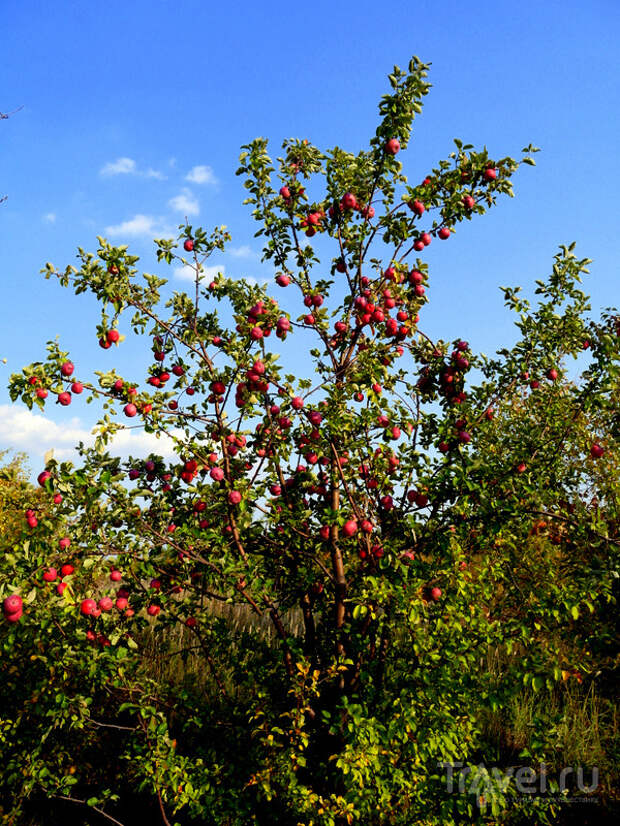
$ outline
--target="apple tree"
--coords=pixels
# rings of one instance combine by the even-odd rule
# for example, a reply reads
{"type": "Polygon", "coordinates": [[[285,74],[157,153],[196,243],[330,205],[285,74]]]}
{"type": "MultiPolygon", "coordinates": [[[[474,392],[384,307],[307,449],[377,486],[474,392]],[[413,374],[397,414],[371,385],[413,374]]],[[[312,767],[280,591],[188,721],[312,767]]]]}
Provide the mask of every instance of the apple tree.
{"type": "MultiPolygon", "coordinates": [[[[6,621],[1,636],[5,658],[28,663],[29,698],[15,680],[5,692],[17,710],[2,724],[3,794],[16,810],[38,794],[118,823],[138,800],[163,823],[447,824],[493,817],[503,824],[516,812],[542,823],[553,817],[553,801],[518,796],[509,782],[485,787],[485,796],[448,793],[444,767],[456,761],[472,769],[496,758],[481,729],[485,709],[507,708],[523,686],[535,692],[560,691],[566,680],[594,681],[600,670],[591,630],[614,602],[618,541],[618,318],[612,310],[594,322],[579,282],[589,262],[562,246],[533,306],[514,288],[504,288],[506,302],[517,314],[518,342],[489,359],[460,338],[432,339],[424,331],[424,314],[434,282],[424,254],[430,243],[450,243],[512,190],[512,177],[536,150],[527,146],[520,162],[461,142],[418,183],[409,183],[400,160],[427,92],[427,66],[414,57],[406,71],[394,68],[375,134],[363,152],[323,151],[305,140],[287,140],[275,162],[262,138],[243,147],[239,168],[274,284],[205,276],[205,261],[230,241],[226,228],[181,227],[178,238],[155,240],[160,268],[180,264],[194,271],[192,292],[171,292],[163,275],[139,274],[137,256],[100,238],[96,254],[79,249],[77,265],[44,272],[77,294],[90,292],[102,306],[95,334],[102,349],[102,369],[90,378],[57,342],[49,343],[46,357],[11,377],[11,395],[31,407],[96,400],[102,406],[94,446],[79,445],[80,464],[51,462],[42,470],[35,525],[26,520],[0,584],[6,621]],[[122,460],[113,455],[113,436],[129,426],[159,437],[166,450],[122,460]],[[118,373],[109,360],[131,333],[144,339],[148,366],[141,377],[118,373]],[[304,376],[286,366],[292,352],[307,355],[304,376]]],[[[530,756],[543,759],[549,750],[543,724],[530,756]]]]}

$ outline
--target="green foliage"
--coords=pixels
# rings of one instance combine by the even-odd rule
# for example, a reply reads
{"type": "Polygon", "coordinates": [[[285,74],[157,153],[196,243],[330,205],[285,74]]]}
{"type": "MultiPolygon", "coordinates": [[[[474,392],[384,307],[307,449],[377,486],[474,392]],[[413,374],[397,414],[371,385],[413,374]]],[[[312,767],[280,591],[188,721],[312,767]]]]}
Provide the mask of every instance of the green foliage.
{"type": "MultiPolygon", "coordinates": [[[[289,139],[275,164],[262,137],[243,147],[239,169],[276,283],[297,295],[299,315],[294,319],[265,288],[219,276],[204,284],[204,260],[230,240],[224,226],[208,232],[183,225],[178,238],[155,241],[159,263],[193,267],[196,290],[161,301],[164,277],[138,274],[138,258],[100,238],[96,255],[79,250],[79,266],[44,272],[78,293],[91,291],[103,307],[96,333],[104,350],[121,344],[120,320],[148,339],[154,362],[142,384],[105,369],[80,384],[102,410],[94,448],[80,446],[81,466],[48,461],[49,478],[37,492],[21,481],[18,500],[4,486],[0,597],[20,593],[24,614],[0,630],[7,677],[0,690],[1,813],[5,824],[16,823],[38,795],[118,820],[133,806],[152,807],[154,822],[200,824],[296,823],[310,826],[517,821],[552,822],[559,807],[553,798],[519,795],[509,767],[556,757],[561,714],[545,713],[545,697],[561,706],[575,686],[608,691],[616,668],[612,612],[618,595],[618,368],[620,323],[613,310],[594,322],[579,283],[588,263],[561,247],[548,280],[537,282],[538,303],[532,307],[515,288],[503,288],[521,339],[492,358],[473,354],[467,342],[431,341],[419,326],[431,274],[418,252],[510,195],[518,161],[497,159],[462,142],[416,186],[408,184],[391,140],[405,148],[428,89],[427,67],[414,57],[406,73],[395,67],[369,149],[356,155],[289,139]],[[174,446],[175,460],[156,455],[122,461],[108,453],[121,413],[174,446]],[[532,699],[533,733],[512,750],[493,741],[494,724],[517,711],[524,693],[532,699]],[[466,766],[485,794],[450,793],[445,770],[449,762],[466,766]],[[315,373],[297,378],[285,370],[289,346],[306,348],[315,373]],[[26,506],[36,515],[34,526],[14,514],[26,506]],[[581,375],[569,381],[568,365],[577,357],[581,375]]],[[[50,341],[47,358],[11,377],[11,399],[45,407],[45,393],[68,392],[77,374],[66,375],[67,354],[50,341]]]]}

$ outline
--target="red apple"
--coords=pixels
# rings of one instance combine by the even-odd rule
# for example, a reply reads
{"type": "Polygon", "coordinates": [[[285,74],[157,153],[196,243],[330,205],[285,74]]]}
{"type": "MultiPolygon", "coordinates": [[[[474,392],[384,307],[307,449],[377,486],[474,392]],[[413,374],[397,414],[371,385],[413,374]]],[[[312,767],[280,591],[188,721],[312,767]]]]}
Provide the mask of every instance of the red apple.
{"type": "Polygon", "coordinates": [[[39,485],[43,487],[46,483],[52,476],[50,472],[45,470],[38,475],[37,480],[39,485]]]}
{"type": "Polygon", "coordinates": [[[590,449],[590,453],[592,457],[597,459],[602,457],[605,453],[605,449],[601,445],[597,443],[593,443],[590,449]]]}
{"type": "Polygon", "coordinates": [[[184,250],[187,252],[192,252],[194,249],[194,241],[189,238],[184,241],[184,250]]]}
{"type": "Polygon", "coordinates": [[[92,615],[96,612],[97,608],[95,600],[89,598],[82,600],[80,608],[82,614],[86,616],[92,615]]]}
{"type": "Polygon", "coordinates": [[[61,365],[61,372],[63,376],[67,377],[71,375],[74,371],[74,365],[69,360],[61,365]]]}
{"type": "Polygon", "coordinates": [[[65,391],[58,394],[58,402],[63,406],[68,406],[71,402],[72,398],[71,393],[65,391]]]}
{"type": "Polygon", "coordinates": [[[349,537],[353,536],[356,532],[358,527],[356,520],[351,519],[344,524],[342,529],[345,536],[349,537]]]}
{"type": "Polygon", "coordinates": [[[5,614],[15,614],[23,610],[23,602],[21,597],[17,594],[13,594],[13,595],[6,597],[3,602],[3,610],[5,614]]]}
{"type": "Polygon", "coordinates": [[[116,329],[109,329],[106,334],[106,338],[109,343],[117,343],[120,338],[120,332],[116,329]]]}
{"type": "Polygon", "coordinates": [[[393,155],[397,154],[400,149],[400,142],[395,138],[391,138],[386,142],[385,146],[385,150],[386,154],[393,155]]]}
{"type": "Polygon", "coordinates": [[[136,416],[137,412],[137,410],[136,406],[132,403],[128,403],[124,408],[124,412],[127,417],[132,417],[136,416]]]}

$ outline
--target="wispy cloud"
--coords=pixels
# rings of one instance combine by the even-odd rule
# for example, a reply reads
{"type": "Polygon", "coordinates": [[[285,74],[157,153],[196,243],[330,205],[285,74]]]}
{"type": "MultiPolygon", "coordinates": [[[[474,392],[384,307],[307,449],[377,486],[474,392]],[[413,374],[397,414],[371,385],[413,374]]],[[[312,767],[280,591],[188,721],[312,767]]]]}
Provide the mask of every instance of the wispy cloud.
{"type": "Polygon", "coordinates": [[[55,222],[57,218],[56,214],[53,212],[47,212],[43,217],[43,221],[50,224],[55,223],[55,222]]]}
{"type": "Polygon", "coordinates": [[[170,228],[166,226],[162,219],[147,215],[141,214],[137,214],[132,218],[119,224],[106,227],[105,231],[107,235],[114,236],[130,236],[134,237],[143,236],[148,236],[152,237],[175,234],[170,228]]]}
{"type": "Polygon", "coordinates": [[[104,176],[111,176],[123,174],[136,174],[136,161],[127,157],[121,157],[115,161],[109,162],[100,170],[100,174],[104,176]]]}
{"type": "MultiPolygon", "coordinates": [[[[193,267],[187,265],[175,267],[173,270],[173,275],[180,280],[195,281],[196,271],[193,267]]],[[[214,265],[212,266],[204,266],[201,273],[201,280],[211,281],[214,280],[219,273],[225,274],[225,267],[214,265]]]]}
{"type": "Polygon", "coordinates": [[[231,248],[227,250],[227,253],[233,257],[242,259],[255,258],[257,254],[247,245],[243,245],[236,248],[231,248]]]}
{"type": "Polygon", "coordinates": [[[171,208],[186,215],[198,215],[200,210],[199,202],[188,188],[184,188],[180,194],[172,198],[168,203],[171,208]]]}
{"type": "Polygon", "coordinates": [[[208,184],[213,185],[217,184],[217,179],[211,167],[204,165],[197,165],[199,166],[194,166],[186,176],[185,180],[197,184],[208,184]]]}
{"type": "Polygon", "coordinates": [[[103,177],[108,177],[120,175],[131,175],[153,179],[161,180],[165,180],[166,176],[160,171],[150,167],[145,170],[141,170],[134,159],[127,157],[121,157],[113,161],[109,162],[101,168],[100,173],[103,177]]]}
{"type": "MultiPolygon", "coordinates": [[[[219,273],[226,277],[226,267],[223,265],[214,265],[210,266],[203,266],[200,277],[201,281],[209,282],[215,280],[219,273]]],[[[189,265],[174,267],[173,274],[176,279],[195,282],[196,272],[195,268],[189,265]]],[[[252,286],[265,286],[269,283],[267,279],[258,279],[251,277],[245,277],[242,279],[252,286]]]]}

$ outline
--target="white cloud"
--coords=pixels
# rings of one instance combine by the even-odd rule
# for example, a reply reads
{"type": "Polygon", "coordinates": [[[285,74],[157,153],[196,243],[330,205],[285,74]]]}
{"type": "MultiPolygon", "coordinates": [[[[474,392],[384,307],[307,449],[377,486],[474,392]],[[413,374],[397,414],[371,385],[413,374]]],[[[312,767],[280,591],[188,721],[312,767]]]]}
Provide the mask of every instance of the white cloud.
{"type": "Polygon", "coordinates": [[[9,405],[0,405],[0,442],[9,443],[17,449],[23,449],[35,451],[46,450],[56,446],[60,447],[73,446],[80,440],[86,441],[90,435],[88,430],[81,426],[80,420],[75,417],[67,420],[60,426],[39,413],[9,405]]]}
{"type": "Polygon", "coordinates": [[[105,234],[112,236],[146,236],[153,237],[174,234],[170,229],[166,227],[162,219],[142,214],[137,214],[132,218],[119,224],[106,227],[105,234]]]}
{"type": "Polygon", "coordinates": [[[136,174],[136,161],[127,157],[121,157],[115,161],[109,162],[100,170],[100,174],[104,176],[109,176],[121,174],[136,174]]]}
{"type": "MultiPolygon", "coordinates": [[[[196,273],[195,269],[188,265],[175,267],[173,270],[173,275],[180,280],[195,281],[196,273]]],[[[201,280],[213,281],[219,273],[225,275],[225,267],[214,265],[212,266],[203,266],[201,274],[201,280]]]]}
{"type": "Polygon", "coordinates": [[[43,217],[43,220],[47,223],[55,223],[57,217],[55,213],[51,212],[48,212],[50,213],[46,213],[43,217]]]}
{"type": "Polygon", "coordinates": [[[204,165],[197,165],[199,166],[194,166],[186,176],[185,180],[197,184],[208,184],[213,185],[217,184],[217,179],[211,167],[204,165]]]}
{"type": "MultiPolygon", "coordinates": [[[[219,274],[226,275],[226,269],[224,265],[214,265],[210,266],[204,266],[201,275],[201,280],[208,282],[213,281],[219,274]]],[[[196,275],[195,269],[189,265],[175,267],[172,274],[179,279],[194,282],[196,275]]],[[[252,277],[245,277],[242,279],[252,286],[256,286],[260,284],[263,288],[268,284],[268,280],[258,280],[252,277]]]]}
{"type": "Polygon", "coordinates": [[[193,195],[189,189],[185,188],[180,194],[172,198],[168,203],[171,208],[186,215],[198,215],[200,210],[199,203],[197,199],[193,195]]]}
{"type": "Polygon", "coordinates": [[[256,286],[260,285],[262,288],[266,287],[269,283],[267,279],[259,280],[252,277],[244,276],[238,279],[244,281],[248,284],[252,286],[256,286]]]}
{"type": "Polygon", "coordinates": [[[106,163],[99,173],[106,177],[125,174],[138,176],[152,179],[165,180],[166,176],[160,171],[150,167],[145,171],[139,169],[135,160],[127,157],[121,157],[114,161],[106,163]]]}
{"type": "Polygon", "coordinates": [[[227,250],[228,254],[235,258],[252,258],[256,257],[256,253],[247,245],[243,245],[236,248],[231,248],[227,250]]]}
{"type": "MultiPolygon", "coordinates": [[[[10,405],[0,405],[0,444],[9,446],[13,450],[24,451],[35,457],[41,457],[49,450],[53,449],[56,460],[66,460],[79,461],[79,457],[73,448],[80,442],[92,447],[96,438],[78,417],[73,417],[60,424],[49,419],[44,414],[10,405]]],[[[174,454],[174,440],[165,434],[158,438],[141,430],[124,429],[115,433],[107,448],[112,455],[125,456],[131,455],[139,456],[155,453],[170,459],[174,454]]],[[[183,432],[177,428],[170,431],[174,437],[183,438],[183,432]]]]}

